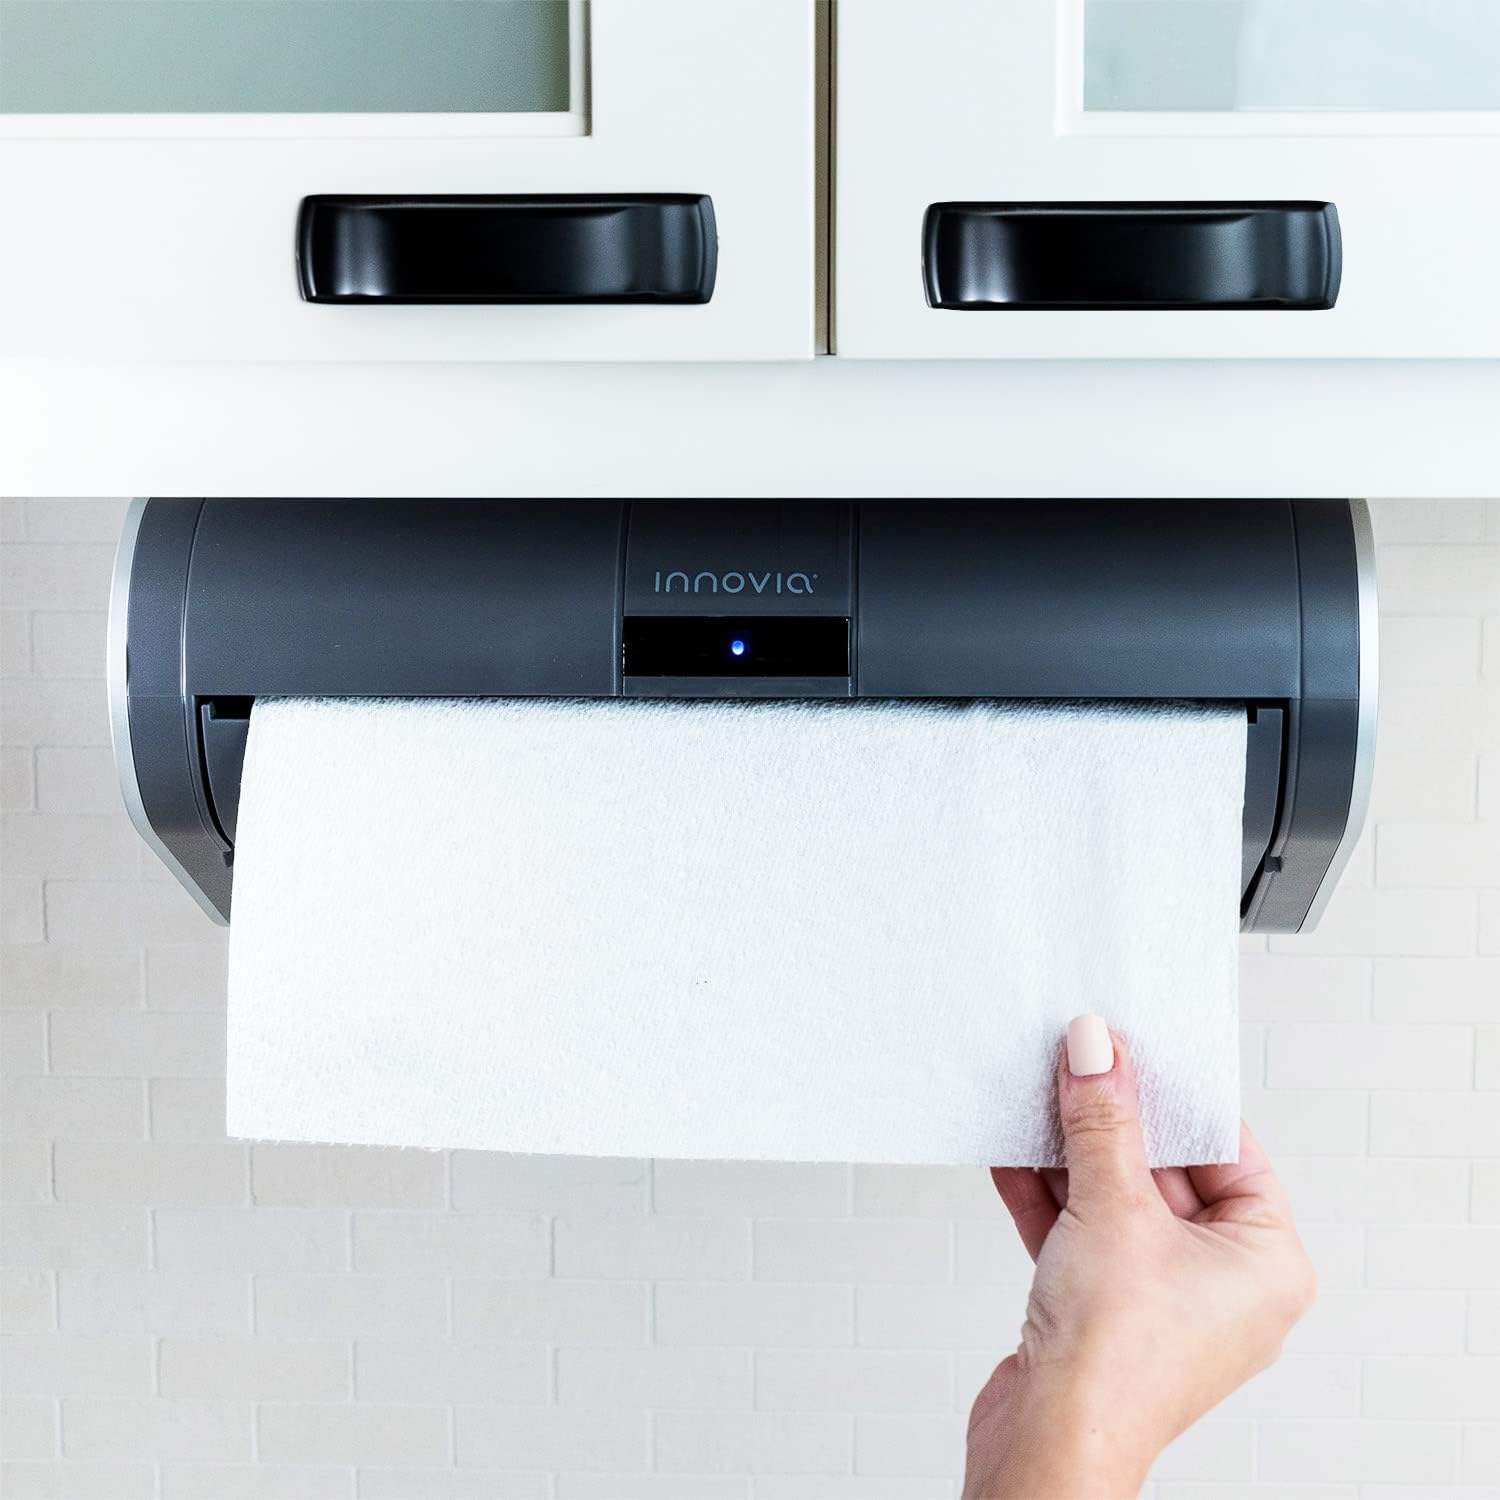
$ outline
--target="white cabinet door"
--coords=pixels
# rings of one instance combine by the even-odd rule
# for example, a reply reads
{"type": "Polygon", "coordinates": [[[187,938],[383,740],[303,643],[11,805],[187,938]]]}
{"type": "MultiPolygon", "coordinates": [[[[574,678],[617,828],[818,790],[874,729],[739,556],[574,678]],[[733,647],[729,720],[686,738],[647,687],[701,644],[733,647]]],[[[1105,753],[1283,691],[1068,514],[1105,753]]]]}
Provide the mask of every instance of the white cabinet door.
{"type": "Polygon", "coordinates": [[[811,0],[0,0],[0,355],[95,360],[335,361],[781,359],[810,357],[814,336],[813,17],[811,0]],[[349,206],[298,233],[304,199],[320,195],[376,200],[349,206]],[[310,302],[298,283],[314,253],[320,290],[406,300],[310,302]],[[471,301],[476,294],[532,297],[527,301],[471,301]]]}
{"type": "Polygon", "coordinates": [[[923,0],[848,0],[838,15],[834,339],[839,355],[878,357],[1277,357],[1479,358],[1500,356],[1500,5],[1493,0],[923,0]]]}

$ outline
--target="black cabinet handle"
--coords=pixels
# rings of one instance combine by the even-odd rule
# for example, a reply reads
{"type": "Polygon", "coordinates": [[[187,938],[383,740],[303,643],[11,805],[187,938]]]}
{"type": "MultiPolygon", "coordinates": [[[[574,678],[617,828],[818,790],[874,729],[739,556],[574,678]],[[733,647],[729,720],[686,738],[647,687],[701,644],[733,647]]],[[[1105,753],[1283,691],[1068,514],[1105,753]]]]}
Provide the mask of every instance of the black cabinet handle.
{"type": "Polygon", "coordinates": [[[1334,307],[1341,278],[1341,236],[1336,206],[1320,202],[1026,203],[949,202],[930,205],[923,228],[923,271],[929,306],[955,310],[1055,309],[1193,309],[1320,310],[1334,307]]]}
{"type": "Polygon", "coordinates": [[[297,233],[298,280],[304,300],[325,303],[600,303],[699,304],[709,302],[715,282],[717,239],[711,198],[697,194],[374,196],[311,196],[302,200],[297,233]]]}

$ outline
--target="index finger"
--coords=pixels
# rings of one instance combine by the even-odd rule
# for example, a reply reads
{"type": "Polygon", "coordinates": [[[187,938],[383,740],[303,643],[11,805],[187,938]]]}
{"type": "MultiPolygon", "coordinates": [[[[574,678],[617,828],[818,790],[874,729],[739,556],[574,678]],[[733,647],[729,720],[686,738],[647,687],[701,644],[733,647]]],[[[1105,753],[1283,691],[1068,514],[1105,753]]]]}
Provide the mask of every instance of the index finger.
{"type": "Polygon", "coordinates": [[[1286,1196],[1265,1152],[1242,1120],[1238,1162],[1187,1167],[1188,1175],[1205,1207],[1237,1199],[1261,1199],[1285,1208],[1286,1196]]]}

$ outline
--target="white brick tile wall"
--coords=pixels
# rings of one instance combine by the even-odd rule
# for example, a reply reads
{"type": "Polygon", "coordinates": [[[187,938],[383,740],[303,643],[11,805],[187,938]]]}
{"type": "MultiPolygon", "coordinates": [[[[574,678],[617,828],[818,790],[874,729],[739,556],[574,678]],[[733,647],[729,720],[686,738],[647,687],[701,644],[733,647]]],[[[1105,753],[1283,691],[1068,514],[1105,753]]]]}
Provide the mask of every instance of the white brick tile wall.
{"type": "Polygon", "coordinates": [[[443,1406],[398,1406],[369,1403],[307,1404],[274,1401],[261,1403],[256,1414],[257,1456],[274,1463],[309,1464],[398,1463],[444,1467],[452,1457],[451,1412],[443,1406]]]}
{"type": "MultiPolygon", "coordinates": [[[[5,946],[0,951],[0,1432],[5,1500],[79,1495],[124,1500],[952,1500],[972,1393],[1019,1331],[1030,1268],[984,1172],[906,1167],[579,1159],[230,1143],[223,1132],[224,941],[144,850],[117,806],[100,669],[108,572],[121,501],[0,503],[0,852],[5,946]]],[[[1283,1358],[1162,1455],[1145,1500],[1475,1500],[1500,1494],[1500,500],[1377,502],[1384,638],[1382,710],[1371,827],[1318,933],[1245,942],[1241,966],[1248,1120],[1278,1160],[1323,1288],[1283,1358]]]]}
{"type": "Polygon", "coordinates": [[[53,1150],[54,1194],[62,1202],[135,1203],[177,1207],[201,1207],[247,1203],[248,1199],[248,1173],[245,1147],[234,1143],[90,1142],[57,1140],[53,1150]]]}
{"type": "Polygon", "coordinates": [[[186,1399],[106,1400],[66,1399],[62,1401],[62,1445],[65,1458],[96,1462],[127,1460],[212,1461],[248,1460],[252,1455],[253,1408],[249,1402],[191,1398],[186,1399]]]}
{"type": "MultiPolygon", "coordinates": [[[[474,1469],[446,1471],[405,1467],[361,1467],[356,1476],[358,1500],[548,1500],[553,1494],[562,1495],[562,1490],[553,1491],[550,1474],[539,1472],[529,1474],[474,1469]]],[[[623,1499],[631,1494],[628,1476],[614,1493],[623,1499]]]]}
{"type": "Polygon", "coordinates": [[[616,1214],[603,1217],[575,1215],[557,1219],[554,1231],[553,1270],[560,1277],[684,1280],[744,1280],[750,1272],[750,1223],[744,1219],[695,1219],[658,1216],[647,1219],[616,1214]]]}
{"type": "Polygon", "coordinates": [[[248,1335],[252,1331],[250,1278],[246,1275],[63,1269],[56,1273],[58,1325],[63,1332],[90,1335],[248,1335]]]}
{"type": "Polygon", "coordinates": [[[0,1269],[0,1331],[5,1335],[51,1331],[56,1327],[54,1278],[58,1273],[33,1267],[7,1266],[0,1269]]]}
{"type": "Polygon", "coordinates": [[[852,1339],[853,1293],[851,1287],[814,1285],[663,1283],[655,1288],[655,1341],[668,1346],[744,1345],[762,1347],[819,1347],[848,1345],[852,1339]]]}
{"type": "Polygon", "coordinates": [[[454,1409],[457,1464],[499,1469],[552,1470],[567,1468],[627,1473],[650,1467],[650,1422],[645,1411],[598,1410],[457,1405],[454,1409]]]}
{"type": "Polygon", "coordinates": [[[276,1338],[367,1338],[381,1340],[446,1339],[449,1321],[447,1280],[440,1273],[400,1277],[356,1274],[314,1274],[265,1272],[254,1278],[254,1317],[256,1333],[276,1338]]]}
{"type": "Polygon", "coordinates": [[[52,1197],[52,1145],[46,1141],[0,1142],[0,1203],[23,1202],[36,1203],[49,1202],[52,1197]]]}
{"type": "Polygon", "coordinates": [[[371,1342],[362,1333],[355,1344],[355,1388],[358,1399],[399,1404],[476,1402],[530,1406],[546,1405],[551,1390],[548,1346],[510,1342],[471,1344],[444,1339],[421,1342],[371,1342]]]}
{"type": "Polygon", "coordinates": [[[378,1213],[356,1212],[353,1217],[353,1263],[357,1270],[371,1272],[430,1272],[460,1274],[486,1274],[496,1277],[545,1275],[549,1264],[549,1225],[538,1215],[479,1212],[436,1215],[401,1212],[378,1213]]]}
{"type": "Polygon", "coordinates": [[[848,1350],[760,1350],[755,1355],[755,1405],[762,1410],[793,1411],[848,1411],[858,1413],[915,1413],[953,1411],[953,1374],[950,1359],[936,1351],[848,1350]]]}
{"type": "Polygon", "coordinates": [[[924,1283],[946,1280],[951,1258],[949,1225],[936,1221],[864,1218],[837,1220],[763,1219],[754,1228],[755,1277],[760,1280],[784,1282],[903,1282],[924,1283]]]}
{"type": "MultiPolygon", "coordinates": [[[[748,1410],[756,1405],[778,1410],[776,1403],[756,1400],[758,1375],[752,1374],[752,1352],[745,1348],[563,1348],[555,1350],[555,1391],[559,1405],[588,1408],[646,1408],[652,1410],[748,1410]]],[[[818,1406],[798,1405],[793,1410],[818,1410],[818,1406]]],[[[794,1357],[804,1359],[815,1357],[802,1350],[794,1357]]],[[[760,1358],[770,1358],[774,1351],[762,1351],[760,1358]]]]}
{"type": "MultiPolygon", "coordinates": [[[[404,1208],[432,1209],[446,1205],[446,1159],[441,1153],[368,1147],[332,1147],[291,1143],[257,1143],[252,1150],[252,1190],[255,1203],[268,1206],[321,1206],[339,1204],[361,1209],[404,1208]]],[[[185,1070],[161,1068],[152,1071],[177,1073],[185,1070]]]]}
{"type": "Polygon", "coordinates": [[[354,1500],[355,1478],[353,1471],[330,1466],[300,1467],[259,1462],[245,1465],[209,1464],[162,1464],[160,1471],[162,1500],[200,1500],[209,1495],[215,1500],[354,1500]]]}
{"type": "Polygon", "coordinates": [[[847,1472],[850,1464],[851,1420],[846,1414],[749,1412],[711,1413],[670,1411],[657,1414],[654,1423],[654,1455],[656,1467],[667,1473],[708,1474],[721,1473],[744,1474],[782,1473],[810,1474],[847,1472]]]}
{"type": "Polygon", "coordinates": [[[7,1463],[0,1464],[0,1485],[7,1500],[149,1500],[156,1495],[156,1473],[150,1464],[88,1463],[68,1463],[64,1468],[48,1464],[7,1463]]]}

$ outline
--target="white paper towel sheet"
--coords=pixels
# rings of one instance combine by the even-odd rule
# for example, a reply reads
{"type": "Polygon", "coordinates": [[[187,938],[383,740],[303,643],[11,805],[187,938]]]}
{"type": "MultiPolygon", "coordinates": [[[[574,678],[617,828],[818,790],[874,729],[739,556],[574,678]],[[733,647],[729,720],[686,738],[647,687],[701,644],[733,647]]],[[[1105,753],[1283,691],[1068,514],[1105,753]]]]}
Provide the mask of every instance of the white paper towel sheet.
{"type": "Polygon", "coordinates": [[[1052,1094],[1058,1044],[1070,1015],[1098,1010],[1128,1039],[1139,1061],[1148,1149],[1158,1165],[1234,1159],[1238,1123],[1237,940],[1245,725],[1242,711],[1190,706],[287,700],[258,702],[251,719],[239,815],[230,961],[228,1127],[242,1137],[609,1155],[1043,1165],[1061,1160],[1052,1094]]]}

